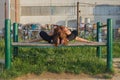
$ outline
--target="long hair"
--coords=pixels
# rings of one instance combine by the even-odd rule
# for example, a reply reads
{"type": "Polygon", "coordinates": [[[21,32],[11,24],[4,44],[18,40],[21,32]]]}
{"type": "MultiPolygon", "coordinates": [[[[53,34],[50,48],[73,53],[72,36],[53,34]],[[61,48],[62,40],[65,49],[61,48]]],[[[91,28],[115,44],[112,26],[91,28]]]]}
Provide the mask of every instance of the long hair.
{"type": "Polygon", "coordinates": [[[61,42],[63,45],[67,45],[68,43],[67,35],[65,31],[64,32],[65,27],[64,26],[60,26],[61,32],[60,36],[61,40],[61,42]]]}
{"type": "Polygon", "coordinates": [[[57,26],[54,30],[53,38],[53,42],[54,46],[57,46],[61,44],[66,45],[68,44],[67,36],[65,32],[63,31],[64,27],[65,26],[57,26]]]}

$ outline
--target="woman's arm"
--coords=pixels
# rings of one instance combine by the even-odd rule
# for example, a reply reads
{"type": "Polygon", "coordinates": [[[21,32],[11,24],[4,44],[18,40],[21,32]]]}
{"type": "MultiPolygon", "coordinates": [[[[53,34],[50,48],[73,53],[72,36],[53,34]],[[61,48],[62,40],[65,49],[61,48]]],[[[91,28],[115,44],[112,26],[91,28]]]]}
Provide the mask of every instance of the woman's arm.
{"type": "Polygon", "coordinates": [[[89,43],[93,41],[91,41],[78,37],[78,36],[74,39],[77,41],[81,42],[85,42],[89,43]]]}

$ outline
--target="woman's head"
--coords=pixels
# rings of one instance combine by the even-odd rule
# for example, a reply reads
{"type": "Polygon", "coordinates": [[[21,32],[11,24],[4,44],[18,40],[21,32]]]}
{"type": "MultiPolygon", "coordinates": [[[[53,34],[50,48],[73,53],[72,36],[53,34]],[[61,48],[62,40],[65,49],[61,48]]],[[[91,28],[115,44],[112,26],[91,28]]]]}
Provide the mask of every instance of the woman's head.
{"type": "Polygon", "coordinates": [[[65,33],[63,29],[65,28],[63,26],[59,26],[54,29],[53,42],[55,46],[58,46],[60,44],[67,45],[68,42],[66,33],[65,33]]]}
{"type": "Polygon", "coordinates": [[[66,35],[70,35],[71,33],[71,32],[67,27],[61,26],[61,28],[66,35]]]}

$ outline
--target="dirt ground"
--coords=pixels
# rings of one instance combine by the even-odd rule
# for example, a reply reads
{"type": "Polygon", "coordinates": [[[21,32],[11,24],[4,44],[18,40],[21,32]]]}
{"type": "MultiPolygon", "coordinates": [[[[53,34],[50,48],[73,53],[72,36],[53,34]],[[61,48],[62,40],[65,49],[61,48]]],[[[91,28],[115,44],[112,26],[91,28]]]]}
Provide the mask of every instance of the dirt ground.
{"type": "Polygon", "coordinates": [[[46,73],[41,74],[43,75],[37,76],[33,74],[28,74],[24,76],[14,79],[17,80],[88,80],[99,79],[103,79],[99,76],[100,77],[95,77],[84,74],[77,75],[71,74],[67,74],[63,73],[61,74],[47,73],[46,73]]]}
{"type": "Polygon", "coordinates": [[[120,58],[118,59],[114,59],[113,62],[113,66],[115,70],[115,74],[114,75],[102,74],[97,75],[93,76],[92,76],[85,74],[81,74],[77,75],[66,73],[57,74],[53,73],[49,73],[49,72],[41,74],[41,75],[28,74],[17,78],[14,80],[120,80],[120,58]]]}

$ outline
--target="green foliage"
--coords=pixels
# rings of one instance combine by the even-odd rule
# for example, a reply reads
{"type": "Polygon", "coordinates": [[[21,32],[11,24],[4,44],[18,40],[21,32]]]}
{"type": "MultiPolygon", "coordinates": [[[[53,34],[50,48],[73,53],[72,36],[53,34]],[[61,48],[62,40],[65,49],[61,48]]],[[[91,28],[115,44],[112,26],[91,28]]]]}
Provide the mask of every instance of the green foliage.
{"type": "MultiPolygon", "coordinates": [[[[92,75],[98,74],[106,72],[106,62],[104,60],[96,58],[96,48],[94,47],[60,47],[58,48],[19,48],[19,52],[18,56],[13,59],[12,60],[12,66],[10,70],[3,70],[2,74],[1,72],[0,74],[0,78],[3,78],[7,80],[11,78],[12,78],[29,73],[42,74],[40,73],[46,72],[63,73],[63,72],[68,73],[72,73],[77,74],[84,73],[92,75]]],[[[120,57],[119,51],[120,53],[119,47],[120,49],[120,43],[114,43],[113,50],[113,56],[116,57],[120,57]]],[[[4,42],[3,40],[0,44],[0,50],[1,50],[0,54],[1,58],[4,58],[4,42]]],[[[102,57],[105,58],[106,58],[106,47],[102,47],[102,57]]]]}
{"type": "Polygon", "coordinates": [[[0,41],[0,58],[4,58],[4,40],[2,38],[0,41]]]}
{"type": "Polygon", "coordinates": [[[62,48],[29,48],[21,48],[19,49],[19,53],[17,57],[15,57],[12,63],[12,66],[10,70],[4,70],[3,74],[0,75],[1,77],[6,78],[11,78],[19,76],[25,74],[30,73],[41,74],[43,72],[47,72],[62,73],[62,72],[78,74],[80,73],[95,74],[106,72],[105,71],[106,66],[105,61],[104,61],[95,57],[95,48],[85,47],[73,47],[65,48],[66,47],[62,48]]]}
{"type": "Polygon", "coordinates": [[[116,58],[120,58],[120,42],[115,42],[113,45],[113,56],[116,58]]]}
{"type": "Polygon", "coordinates": [[[112,77],[113,76],[109,74],[105,74],[103,77],[106,79],[111,79],[112,77]]]}

